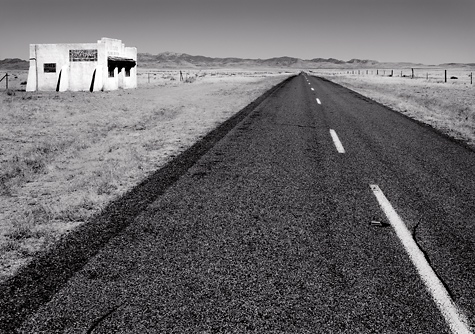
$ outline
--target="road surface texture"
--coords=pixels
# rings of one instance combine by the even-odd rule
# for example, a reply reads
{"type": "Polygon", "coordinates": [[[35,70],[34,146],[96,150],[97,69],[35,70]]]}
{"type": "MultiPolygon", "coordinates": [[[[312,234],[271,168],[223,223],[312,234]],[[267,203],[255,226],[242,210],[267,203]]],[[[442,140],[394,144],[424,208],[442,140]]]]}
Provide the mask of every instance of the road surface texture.
{"type": "Polygon", "coordinates": [[[82,233],[98,240],[98,244],[81,247],[81,243],[92,243],[77,235],[78,256],[66,246],[49,255],[53,260],[39,261],[2,286],[0,320],[6,332],[37,333],[467,333],[475,323],[475,153],[461,144],[347,89],[322,79],[301,74],[278,85],[246,110],[204,148],[193,153],[193,158],[177,157],[171,182],[166,177],[141,186],[140,195],[129,195],[130,199],[146,196],[137,206],[127,209],[127,201],[120,202],[109,216],[97,219],[97,227],[107,226],[103,231],[87,227],[82,233]],[[420,268],[398,233],[394,220],[403,222],[431,272],[420,268]],[[455,315],[444,309],[444,295],[455,310],[455,315]],[[122,227],[115,229],[106,223],[111,216],[122,227]],[[444,293],[433,287],[434,278],[441,283],[444,293]],[[388,202],[382,205],[381,194],[388,202]],[[89,254],[81,248],[93,249],[89,254]]]}

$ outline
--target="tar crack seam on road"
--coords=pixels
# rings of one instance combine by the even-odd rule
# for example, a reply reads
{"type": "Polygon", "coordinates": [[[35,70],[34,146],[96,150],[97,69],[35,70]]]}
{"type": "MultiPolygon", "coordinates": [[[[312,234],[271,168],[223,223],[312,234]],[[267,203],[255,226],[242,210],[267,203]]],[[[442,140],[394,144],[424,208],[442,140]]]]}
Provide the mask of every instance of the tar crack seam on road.
{"type": "Polygon", "coordinates": [[[94,321],[93,322],[86,332],[88,334],[92,334],[94,330],[98,327],[101,322],[102,322],[111,315],[115,312],[123,305],[126,303],[124,302],[122,302],[122,303],[114,307],[110,310],[94,321]]]}
{"type": "Polygon", "coordinates": [[[430,266],[433,270],[436,276],[440,281],[447,291],[447,292],[452,300],[454,300],[455,299],[453,293],[449,287],[446,283],[435,270],[430,258],[418,240],[416,233],[419,226],[423,219],[422,215],[418,220],[416,224],[414,226],[412,230],[412,235],[415,242],[424,256],[426,260],[430,266]]]}

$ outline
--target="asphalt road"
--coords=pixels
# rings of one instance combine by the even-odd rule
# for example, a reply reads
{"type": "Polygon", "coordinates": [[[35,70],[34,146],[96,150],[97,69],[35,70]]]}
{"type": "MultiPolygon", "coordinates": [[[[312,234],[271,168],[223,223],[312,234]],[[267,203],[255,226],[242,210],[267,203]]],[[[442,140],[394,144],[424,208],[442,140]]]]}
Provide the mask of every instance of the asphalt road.
{"type": "Polygon", "coordinates": [[[378,185],[406,226],[467,323],[475,325],[475,152],[430,129],[342,87],[315,77],[299,75],[278,87],[227,134],[219,140],[129,224],[112,238],[39,307],[28,313],[17,330],[23,333],[411,333],[451,333],[447,322],[379,204],[369,185],[378,185]],[[338,136],[345,153],[339,153],[330,131],[338,136]]]}

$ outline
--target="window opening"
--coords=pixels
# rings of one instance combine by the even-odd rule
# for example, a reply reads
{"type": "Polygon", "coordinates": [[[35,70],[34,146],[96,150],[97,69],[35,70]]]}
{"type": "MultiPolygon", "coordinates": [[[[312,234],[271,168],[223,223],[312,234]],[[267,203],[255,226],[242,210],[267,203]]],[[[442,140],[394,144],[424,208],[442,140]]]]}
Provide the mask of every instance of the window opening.
{"type": "Polygon", "coordinates": [[[44,63],[44,73],[56,73],[56,63],[44,63]]]}

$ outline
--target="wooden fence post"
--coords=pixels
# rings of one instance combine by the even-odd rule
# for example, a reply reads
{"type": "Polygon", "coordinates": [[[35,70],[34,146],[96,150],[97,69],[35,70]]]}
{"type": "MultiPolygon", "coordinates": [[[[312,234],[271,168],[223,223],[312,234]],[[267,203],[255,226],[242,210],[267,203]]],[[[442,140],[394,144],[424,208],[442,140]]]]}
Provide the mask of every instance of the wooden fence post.
{"type": "Polygon", "coordinates": [[[414,68],[411,68],[411,77],[413,80],[414,76],[414,68]]]}
{"type": "Polygon", "coordinates": [[[3,76],[0,80],[0,82],[4,80],[5,78],[6,80],[6,90],[8,90],[8,76],[9,76],[7,72],[5,75],[6,76],[3,76]]]}
{"type": "Polygon", "coordinates": [[[447,80],[447,70],[444,70],[445,75],[444,73],[445,82],[446,84],[447,80]]]}
{"type": "Polygon", "coordinates": [[[471,86],[473,83],[473,73],[472,71],[470,75],[471,79],[471,86]]]}

